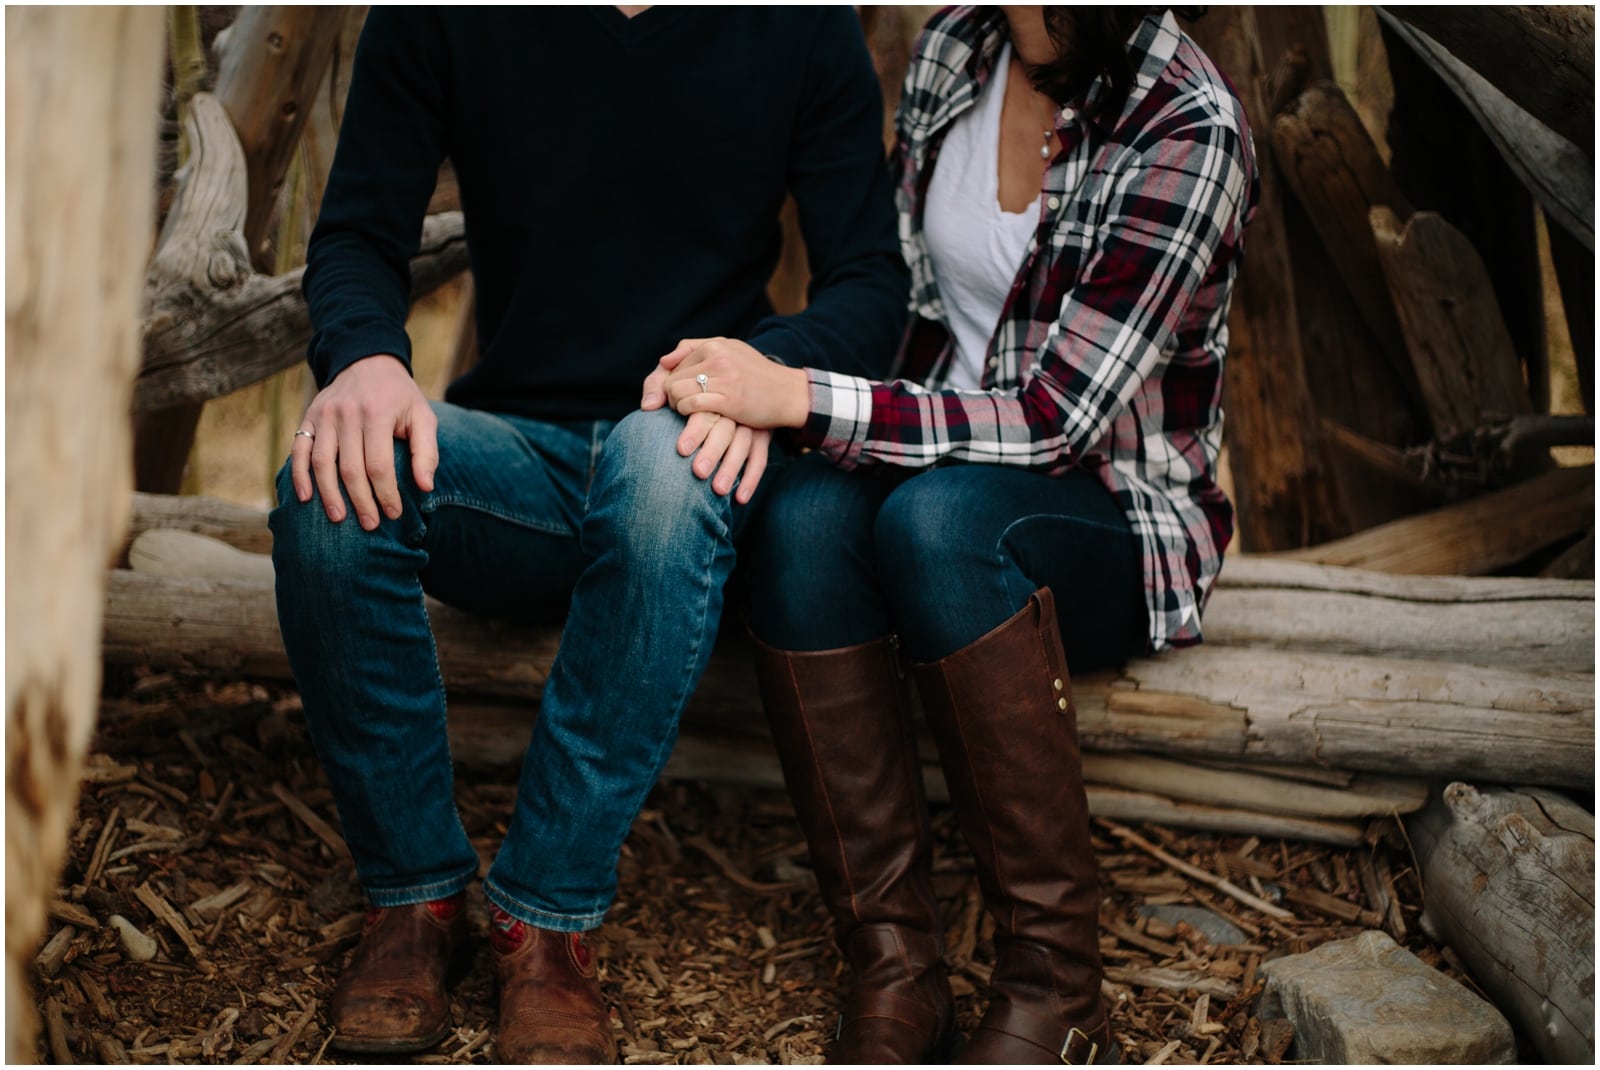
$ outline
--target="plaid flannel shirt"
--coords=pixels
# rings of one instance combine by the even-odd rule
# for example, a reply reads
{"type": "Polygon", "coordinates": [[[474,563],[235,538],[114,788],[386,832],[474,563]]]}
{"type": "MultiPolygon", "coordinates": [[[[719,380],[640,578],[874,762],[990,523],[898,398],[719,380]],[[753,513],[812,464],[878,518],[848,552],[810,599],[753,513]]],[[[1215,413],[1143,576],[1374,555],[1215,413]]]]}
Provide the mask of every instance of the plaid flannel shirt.
{"type": "Polygon", "coordinates": [[[877,462],[912,467],[961,462],[1017,465],[1056,475],[1079,466],[1095,472],[1119,499],[1141,548],[1151,649],[1200,642],[1200,614],[1233,531],[1233,509],[1214,481],[1222,428],[1221,397],[1228,307],[1246,225],[1257,198],[1256,166],[1242,107],[1224,77],[1166,13],[1145,16],[1128,45],[1137,79],[1118,115],[1089,119],[1106,86],[1093,83],[1079,107],[1064,107],[1055,118],[1060,147],[1044,174],[1039,223],[987,351],[981,391],[945,389],[954,349],[921,222],[928,184],[944,133],[987,84],[1007,32],[1004,17],[993,8],[949,8],[933,16],[917,43],[897,114],[898,206],[902,247],[912,272],[912,319],[889,383],[811,369],[811,417],[797,437],[846,468],[877,462]]]}

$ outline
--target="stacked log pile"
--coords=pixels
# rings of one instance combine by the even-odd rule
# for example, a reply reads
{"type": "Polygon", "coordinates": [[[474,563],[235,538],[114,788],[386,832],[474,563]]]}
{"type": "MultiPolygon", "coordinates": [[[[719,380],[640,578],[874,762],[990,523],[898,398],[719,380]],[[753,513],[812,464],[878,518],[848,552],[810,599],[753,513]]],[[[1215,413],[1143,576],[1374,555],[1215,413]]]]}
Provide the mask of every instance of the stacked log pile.
{"type": "MultiPolygon", "coordinates": [[[[1366,818],[1416,811],[1428,798],[1424,779],[1470,777],[1572,787],[1592,782],[1594,586],[1586,581],[1398,576],[1273,559],[1244,558],[1229,564],[1209,611],[1210,642],[1074,681],[1094,809],[1105,816],[1347,844],[1359,842],[1366,818]]],[[[278,633],[263,514],[206,501],[138,495],[127,567],[109,575],[105,645],[107,660],[286,679],[290,676],[278,633]]],[[[560,631],[507,626],[429,603],[453,713],[456,755],[466,761],[506,762],[521,754],[560,631]]],[[[689,711],[671,771],[681,776],[735,783],[780,784],[746,655],[737,636],[726,634],[689,711]]],[[[929,745],[931,792],[943,794],[929,745]]]]}

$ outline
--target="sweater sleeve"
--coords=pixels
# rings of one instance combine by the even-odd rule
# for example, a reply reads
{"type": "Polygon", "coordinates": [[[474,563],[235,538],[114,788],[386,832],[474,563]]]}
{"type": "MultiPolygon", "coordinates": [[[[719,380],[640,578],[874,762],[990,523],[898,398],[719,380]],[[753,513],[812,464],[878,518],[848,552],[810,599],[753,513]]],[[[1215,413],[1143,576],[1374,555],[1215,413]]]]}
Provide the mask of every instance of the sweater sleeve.
{"type": "Polygon", "coordinates": [[[906,321],[909,275],[900,254],[890,180],[883,145],[881,88],[854,11],[841,7],[825,12],[811,47],[807,84],[792,135],[788,187],[795,199],[811,272],[807,307],[796,315],[767,317],[756,325],[746,340],[755,348],[793,366],[801,365],[876,378],[886,373],[906,321]]]}
{"type": "Polygon", "coordinates": [[[411,344],[405,329],[411,286],[409,262],[419,249],[422,223],[441,163],[447,154],[445,52],[436,14],[427,9],[374,7],[367,19],[356,52],[341,133],[318,221],[309,245],[303,284],[314,330],[307,358],[320,389],[349,365],[372,354],[393,354],[410,368],[411,344]]]}

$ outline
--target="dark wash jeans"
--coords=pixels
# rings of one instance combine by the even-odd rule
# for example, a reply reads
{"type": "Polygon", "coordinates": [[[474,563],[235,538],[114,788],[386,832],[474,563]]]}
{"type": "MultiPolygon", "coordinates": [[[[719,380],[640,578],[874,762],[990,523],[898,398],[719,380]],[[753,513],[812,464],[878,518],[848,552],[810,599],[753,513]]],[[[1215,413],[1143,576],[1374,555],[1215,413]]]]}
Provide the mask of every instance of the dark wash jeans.
{"type": "Polygon", "coordinates": [[[746,552],[752,631],[767,645],[791,651],[827,651],[897,634],[913,663],[935,662],[977,640],[1018,612],[1041,585],[1053,590],[1069,667],[1080,672],[1116,666],[1146,649],[1147,622],[1137,545],[1125,515],[1109,490],[1093,474],[1075,470],[1059,477],[995,465],[962,465],[910,470],[884,466],[843,472],[815,454],[790,464],[772,487],[746,552]]]}
{"type": "Polygon", "coordinates": [[[684,420],[670,410],[632,413],[620,421],[552,424],[439,404],[435,405],[441,461],[432,493],[416,489],[405,442],[395,443],[404,513],[367,533],[352,519],[330,523],[319,500],[296,502],[286,466],[278,480],[279,505],[271,515],[280,623],[315,748],[324,765],[365,892],[376,906],[396,906],[447,896],[467,887],[480,865],[456,811],[446,725],[446,699],[423,593],[468,611],[516,621],[566,623],[522,768],[513,819],[484,885],[492,903],[526,923],[566,932],[597,927],[614,897],[619,848],[676,741],[679,716],[705,668],[722,614],[724,585],[735,562],[734,537],[753,510],[714,493],[674,448],[684,420]]]}

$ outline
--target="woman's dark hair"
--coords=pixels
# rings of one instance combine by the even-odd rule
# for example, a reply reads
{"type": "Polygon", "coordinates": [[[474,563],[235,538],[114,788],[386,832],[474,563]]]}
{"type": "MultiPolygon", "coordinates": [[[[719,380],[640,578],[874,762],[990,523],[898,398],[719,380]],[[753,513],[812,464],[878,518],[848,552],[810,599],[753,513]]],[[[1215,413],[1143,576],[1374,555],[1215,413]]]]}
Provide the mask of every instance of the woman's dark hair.
{"type": "MultiPolygon", "coordinates": [[[[1145,6],[1043,6],[1044,24],[1058,55],[1051,63],[1025,66],[1034,88],[1064,105],[1082,96],[1097,77],[1105,76],[1109,91],[1096,103],[1096,114],[1116,116],[1133,85],[1135,73],[1127,52],[1126,43],[1145,13],[1164,9],[1145,6]]],[[[1174,9],[1190,18],[1205,8],[1174,9]]]]}

